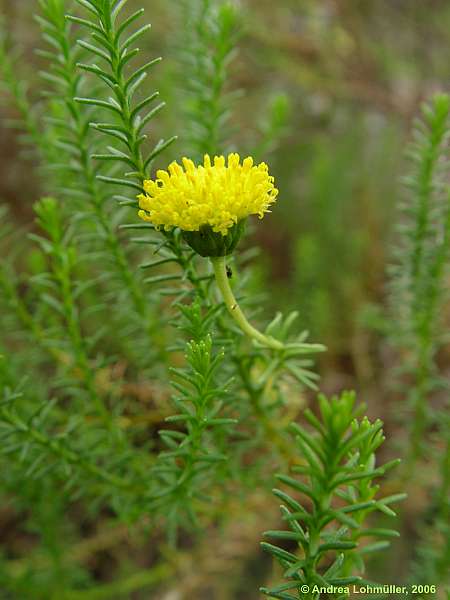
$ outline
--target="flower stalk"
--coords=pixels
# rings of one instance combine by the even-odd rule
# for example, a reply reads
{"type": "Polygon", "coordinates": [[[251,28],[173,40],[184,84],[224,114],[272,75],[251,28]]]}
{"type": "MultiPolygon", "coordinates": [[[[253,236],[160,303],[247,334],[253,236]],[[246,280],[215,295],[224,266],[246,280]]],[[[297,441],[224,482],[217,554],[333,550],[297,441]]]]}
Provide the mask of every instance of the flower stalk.
{"type": "Polygon", "coordinates": [[[231,288],[226,267],[226,257],[210,257],[213,268],[217,285],[221,293],[226,306],[230,314],[244,333],[264,346],[276,350],[284,350],[284,344],[272,337],[262,333],[249,323],[238,303],[231,288]]]}

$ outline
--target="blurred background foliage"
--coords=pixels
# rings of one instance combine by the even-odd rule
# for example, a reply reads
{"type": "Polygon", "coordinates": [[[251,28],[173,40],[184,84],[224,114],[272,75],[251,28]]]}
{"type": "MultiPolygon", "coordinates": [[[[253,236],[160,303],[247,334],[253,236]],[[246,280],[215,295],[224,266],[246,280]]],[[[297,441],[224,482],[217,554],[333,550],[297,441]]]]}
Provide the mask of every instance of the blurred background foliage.
{"type": "MultiPolygon", "coordinates": [[[[266,317],[276,310],[299,310],[301,326],[311,332],[313,340],[325,343],[329,349],[319,360],[321,387],[326,393],[354,387],[368,405],[369,415],[383,418],[388,435],[387,452],[399,445],[401,424],[397,414],[398,391],[392,387],[387,372],[399,361],[383,336],[387,266],[390,262],[398,204],[404,194],[399,178],[405,173],[404,149],[421,102],[448,82],[448,49],[450,41],[450,5],[447,0],[319,0],[244,0],[237,2],[241,29],[227,87],[235,94],[235,106],[224,145],[267,161],[281,191],[272,216],[261,222],[253,235],[263,251],[253,263],[252,284],[256,291],[267,291],[266,317]]],[[[129,595],[138,598],[158,597],[162,600],[256,598],[257,583],[260,571],[270,568],[269,558],[257,553],[256,545],[261,529],[257,515],[262,509],[276,519],[276,505],[256,492],[242,512],[238,498],[230,501],[239,517],[228,525],[227,544],[219,549],[222,539],[220,531],[210,530],[208,543],[185,551],[150,572],[142,571],[142,587],[171,578],[176,569],[184,596],[177,595],[177,585],[165,596],[129,595]]],[[[164,60],[150,76],[168,106],[153,123],[154,138],[178,134],[179,139],[161,159],[161,165],[178,156],[189,124],[180,50],[189,40],[189,31],[185,31],[181,5],[175,0],[129,0],[132,7],[144,6],[153,31],[141,41],[142,49],[151,56],[163,55],[164,60]]],[[[41,196],[43,185],[37,173],[35,157],[21,145],[20,134],[5,125],[17,113],[7,98],[0,105],[0,200],[10,206],[15,223],[29,227],[33,220],[32,205],[41,196]]],[[[99,581],[106,581],[128,551],[131,564],[147,563],[140,556],[153,554],[141,530],[132,541],[126,528],[105,529],[89,548],[89,540],[74,547],[75,563],[91,556],[90,570],[99,581]]],[[[36,2],[0,0],[2,18],[16,49],[21,49],[20,76],[31,82],[30,96],[36,104],[39,100],[41,58],[34,53],[39,43],[39,28],[32,19],[36,2]]],[[[389,581],[406,572],[415,533],[411,523],[422,515],[427,493],[412,482],[402,527],[406,542],[396,545],[382,576],[389,581]]],[[[34,538],[31,530],[24,539],[13,537],[18,526],[4,507],[0,518],[13,558],[34,538]]],[[[437,358],[444,376],[450,373],[450,350],[444,347],[437,358]]],[[[72,523],[85,517],[73,514],[67,522],[67,537],[73,538],[72,523]]],[[[85,597],[114,598],[117,591],[103,587],[102,595],[85,597]]],[[[430,462],[429,481],[437,477],[430,462]]],[[[58,517],[58,506],[52,505],[55,521],[58,517]]],[[[19,558],[14,565],[19,572],[23,568],[19,558]]],[[[96,529],[86,518],[87,528],[96,529]]],[[[428,466],[426,457],[420,467],[428,466]]]]}

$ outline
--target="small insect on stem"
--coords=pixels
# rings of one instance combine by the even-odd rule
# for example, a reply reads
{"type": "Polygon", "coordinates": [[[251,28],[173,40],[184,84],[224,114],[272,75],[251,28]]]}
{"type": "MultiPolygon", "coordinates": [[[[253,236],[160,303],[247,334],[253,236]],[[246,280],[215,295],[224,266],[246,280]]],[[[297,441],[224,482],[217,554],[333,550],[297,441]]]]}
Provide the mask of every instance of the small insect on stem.
{"type": "Polygon", "coordinates": [[[232,267],[227,266],[226,269],[226,271],[228,279],[231,279],[233,276],[233,272],[231,268],[232,267]]]}

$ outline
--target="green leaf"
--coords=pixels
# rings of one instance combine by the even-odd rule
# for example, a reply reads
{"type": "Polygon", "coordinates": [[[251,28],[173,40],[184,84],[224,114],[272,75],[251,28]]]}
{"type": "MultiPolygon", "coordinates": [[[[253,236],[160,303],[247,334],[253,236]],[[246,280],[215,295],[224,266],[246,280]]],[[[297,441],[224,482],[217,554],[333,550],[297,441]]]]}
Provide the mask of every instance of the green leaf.
{"type": "Polygon", "coordinates": [[[349,550],[353,549],[357,547],[357,543],[350,541],[336,541],[332,542],[325,543],[320,545],[318,550],[321,554],[330,550],[349,550]]]}
{"type": "Polygon", "coordinates": [[[276,475],[277,479],[283,483],[300,492],[304,494],[310,498],[314,501],[315,499],[314,492],[305,484],[291,477],[284,475],[276,475]]]}
{"type": "Polygon", "coordinates": [[[260,546],[278,559],[284,562],[291,563],[295,563],[298,561],[298,557],[291,553],[271,544],[265,542],[261,542],[260,546]]]}

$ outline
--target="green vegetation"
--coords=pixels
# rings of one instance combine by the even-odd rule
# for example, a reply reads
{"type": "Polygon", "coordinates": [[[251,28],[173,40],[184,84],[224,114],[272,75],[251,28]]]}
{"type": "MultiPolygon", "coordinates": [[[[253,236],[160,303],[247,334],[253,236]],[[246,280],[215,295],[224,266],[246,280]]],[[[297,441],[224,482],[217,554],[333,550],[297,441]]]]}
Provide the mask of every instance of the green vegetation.
{"type": "MultiPolygon", "coordinates": [[[[348,5],[338,2],[233,3],[226,0],[155,1],[139,0],[43,0],[5,5],[0,23],[1,122],[0,237],[0,451],[1,491],[0,600],[156,598],[161,600],[220,599],[342,600],[352,596],[347,590],[320,592],[316,588],[387,584],[422,586],[415,598],[448,598],[450,445],[449,412],[449,364],[450,191],[448,177],[450,99],[444,89],[450,11],[443,0],[426,9],[420,1],[348,5]],[[208,222],[197,231],[158,227],[138,216],[138,195],[149,194],[148,179],[164,187],[167,165],[188,156],[198,165],[205,155],[226,155],[231,151],[267,163],[280,193],[263,220],[220,214],[228,228],[226,238],[208,222]]],[[[235,159],[213,192],[235,193],[240,211],[251,195],[264,200],[267,169],[246,178],[254,164],[235,159]]],[[[180,177],[196,186],[187,205],[203,198],[202,216],[211,202],[212,184],[184,165],[180,177]]]]}

